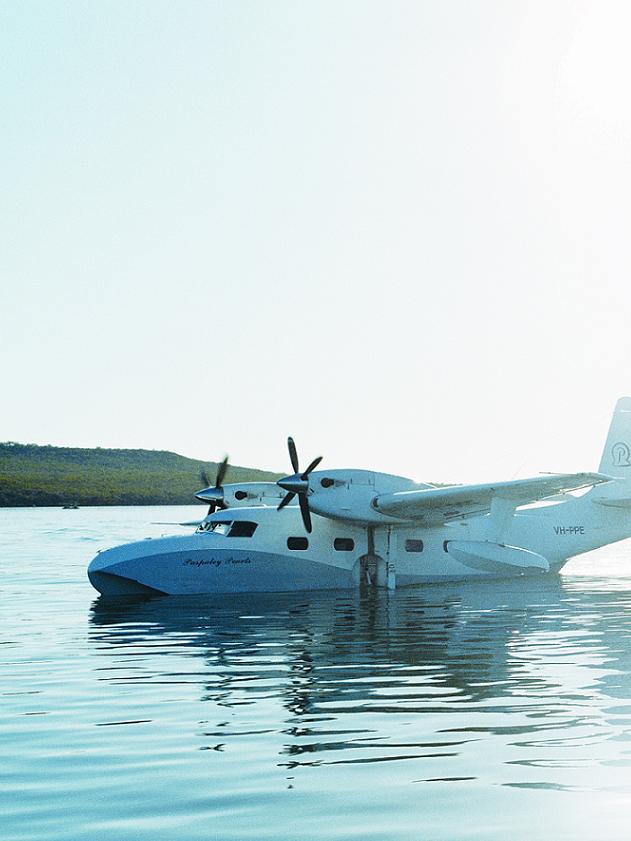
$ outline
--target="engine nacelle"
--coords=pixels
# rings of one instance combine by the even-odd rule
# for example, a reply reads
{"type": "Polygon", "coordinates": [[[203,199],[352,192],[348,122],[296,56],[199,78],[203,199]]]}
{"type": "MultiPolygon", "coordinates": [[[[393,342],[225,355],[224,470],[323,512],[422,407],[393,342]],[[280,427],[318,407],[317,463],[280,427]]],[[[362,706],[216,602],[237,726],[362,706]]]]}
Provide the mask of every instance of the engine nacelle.
{"type": "Polygon", "coordinates": [[[277,506],[286,493],[273,482],[253,482],[249,483],[229,484],[223,486],[224,495],[223,502],[229,508],[259,506],[257,505],[277,506]]]}
{"type": "Polygon", "coordinates": [[[200,491],[195,495],[198,500],[210,505],[215,504],[219,507],[233,508],[238,507],[249,507],[262,505],[277,506],[286,493],[273,482],[252,482],[250,483],[241,483],[227,484],[219,488],[210,488],[200,491]]]}
{"type": "Polygon", "coordinates": [[[410,479],[393,475],[364,470],[349,469],[312,472],[308,478],[309,484],[308,501],[311,512],[333,519],[340,518],[362,524],[382,525],[408,521],[383,514],[374,508],[373,501],[377,495],[398,491],[432,487],[431,485],[419,484],[410,479]]]}

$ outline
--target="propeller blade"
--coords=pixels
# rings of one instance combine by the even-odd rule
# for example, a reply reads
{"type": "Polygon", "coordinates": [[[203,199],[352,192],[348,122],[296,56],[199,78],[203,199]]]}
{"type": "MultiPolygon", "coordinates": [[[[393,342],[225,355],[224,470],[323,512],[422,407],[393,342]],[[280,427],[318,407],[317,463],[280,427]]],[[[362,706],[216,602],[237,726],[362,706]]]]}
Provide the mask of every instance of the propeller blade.
{"type": "Polygon", "coordinates": [[[288,437],[288,447],[289,451],[290,459],[294,473],[299,473],[299,464],[297,452],[295,444],[292,437],[288,437]]]}
{"type": "Polygon", "coordinates": [[[309,491],[308,475],[322,462],[322,456],[315,458],[301,475],[297,451],[293,437],[288,437],[288,447],[291,464],[295,475],[286,477],[276,483],[288,492],[279,505],[277,510],[283,509],[297,494],[304,527],[308,534],[312,532],[312,522],[307,495],[309,491]]]}
{"type": "Polygon", "coordinates": [[[312,472],[319,464],[324,457],[320,456],[313,460],[301,476],[302,479],[306,479],[310,472],[312,472]]]}
{"type": "Polygon", "coordinates": [[[227,455],[220,464],[219,463],[217,474],[215,486],[217,487],[221,487],[226,474],[228,469],[228,457],[227,455]]]}
{"type": "Polygon", "coordinates": [[[211,482],[205,469],[200,470],[200,478],[205,488],[211,487],[211,482]]]}
{"type": "Polygon", "coordinates": [[[278,506],[276,510],[280,510],[290,503],[292,499],[297,495],[293,492],[289,492],[282,500],[278,506]]]}
{"type": "Polygon", "coordinates": [[[301,493],[297,496],[299,496],[299,503],[303,521],[304,526],[307,533],[312,533],[312,525],[308,501],[306,495],[301,493]]]}

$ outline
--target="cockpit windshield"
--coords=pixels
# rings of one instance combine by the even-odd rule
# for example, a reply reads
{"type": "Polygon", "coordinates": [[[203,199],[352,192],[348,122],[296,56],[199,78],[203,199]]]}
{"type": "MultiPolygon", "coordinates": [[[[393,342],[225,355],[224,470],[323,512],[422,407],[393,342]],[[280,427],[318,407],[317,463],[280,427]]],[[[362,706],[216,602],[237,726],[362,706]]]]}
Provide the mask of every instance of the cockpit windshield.
{"type": "Polygon", "coordinates": [[[209,522],[202,522],[197,530],[200,532],[210,532],[224,535],[228,533],[232,525],[232,521],[211,521],[209,522]]]}
{"type": "Polygon", "coordinates": [[[223,522],[217,522],[209,523],[209,528],[207,529],[213,533],[227,535],[233,523],[229,522],[221,521],[223,522]]]}
{"type": "Polygon", "coordinates": [[[230,537],[251,537],[256,529],[258,524],[254,522],[238,520],[236,521],[217,521],[203,522],[197,529],[198,532],[210,532],[214,534],[230,537]]]}

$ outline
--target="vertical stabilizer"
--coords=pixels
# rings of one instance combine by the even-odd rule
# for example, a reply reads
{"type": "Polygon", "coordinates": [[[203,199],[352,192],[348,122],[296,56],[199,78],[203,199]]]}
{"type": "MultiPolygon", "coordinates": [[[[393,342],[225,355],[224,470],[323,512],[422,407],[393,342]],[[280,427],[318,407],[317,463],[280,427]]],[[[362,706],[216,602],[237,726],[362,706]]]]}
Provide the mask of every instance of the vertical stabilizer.
{"type": "Polygon", "coordinates": [[[617,402],[611,423],[605,447],[602,455],[599,472],[623,479],[631,479],[631,397],[622,397],[617,402]]]}

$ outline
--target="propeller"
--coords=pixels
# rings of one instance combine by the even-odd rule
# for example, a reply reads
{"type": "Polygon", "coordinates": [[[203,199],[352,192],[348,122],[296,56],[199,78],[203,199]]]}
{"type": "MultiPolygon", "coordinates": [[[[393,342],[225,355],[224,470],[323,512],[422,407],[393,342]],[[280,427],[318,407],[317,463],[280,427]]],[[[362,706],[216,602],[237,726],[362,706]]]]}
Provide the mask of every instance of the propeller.
{"type": "Polygon", "coordinates": [[[222,510],[228,507],[224,501],[224,493],[222,485],[229,466],[229,460],[227,455],[218,466],[214,484],[211,482],[205,469],[200,470],[200,478],[206,487],[194,496],[201,501],[209,503],[208,516],[218,510],[222,510]]]}
{"type": "Polygon", "coordinates": [[[288,441],[289,455],[294,474],[280,480],[276,483],[288,492],[278,506],[277,511],[287,506],[297,495],[304,526],[307,533],[312,533],[312,524],[307,494],[309,489],[308,475],[322,462],[322,456],[315,458],[309,465],[304,472],[300,473],[299,462],[296,447],[293,439],[289,436],[288,441]]]}

